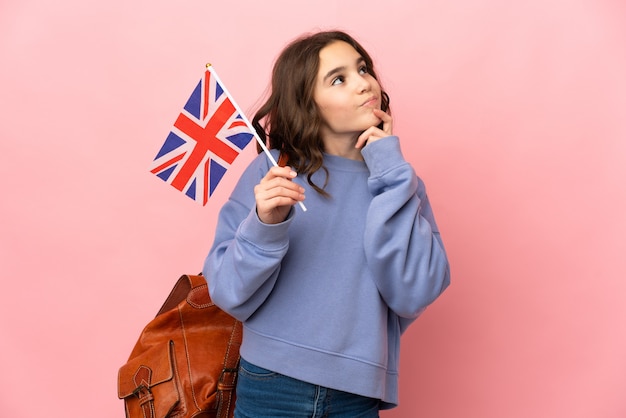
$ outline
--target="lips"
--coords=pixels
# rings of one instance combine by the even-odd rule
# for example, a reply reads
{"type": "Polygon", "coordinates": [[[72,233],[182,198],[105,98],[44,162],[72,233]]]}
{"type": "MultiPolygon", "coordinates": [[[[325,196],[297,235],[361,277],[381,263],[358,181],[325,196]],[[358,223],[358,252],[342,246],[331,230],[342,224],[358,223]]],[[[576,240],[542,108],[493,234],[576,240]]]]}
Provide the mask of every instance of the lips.
{"type": "Polygon", "coordinates": [[[369,97],[366,101],[361,104],[362,107],[373,106],[377,103],[378,99],[376,96],[369,97]]]}

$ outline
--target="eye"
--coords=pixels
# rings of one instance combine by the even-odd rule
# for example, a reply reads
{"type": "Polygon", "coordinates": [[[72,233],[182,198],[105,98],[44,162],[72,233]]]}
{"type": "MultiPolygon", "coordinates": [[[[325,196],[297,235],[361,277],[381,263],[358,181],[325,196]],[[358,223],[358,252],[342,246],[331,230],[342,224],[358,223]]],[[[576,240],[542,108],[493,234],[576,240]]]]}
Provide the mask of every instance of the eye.
{"type": "Polygon", "coordinates": [[[338,76],[331,81],[331,85],[338,85],[343,83],[344,81],[344,76],[338,76]]]}
{"type": "Polygon", "coordinates": [[[360,74],[364,74],[368,73],[368,69],[366,65],[363,65],[359,67],[359,72],[360,74]]]}

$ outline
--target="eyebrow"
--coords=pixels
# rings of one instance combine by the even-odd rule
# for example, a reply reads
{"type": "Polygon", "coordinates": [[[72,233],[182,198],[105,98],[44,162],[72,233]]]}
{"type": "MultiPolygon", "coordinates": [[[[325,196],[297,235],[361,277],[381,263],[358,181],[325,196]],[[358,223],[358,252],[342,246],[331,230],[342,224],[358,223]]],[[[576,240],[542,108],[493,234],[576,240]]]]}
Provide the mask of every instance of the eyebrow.
{"type": "MultiPolygon", "coordinates": [[[[343,71],[348,67],[344,66],[341,66],[330,70],[326,74],[323,79],[324,82],[328,79],[334,75],[343,71]]],[[[365,60],[363,57],[359,57],[356,61],[356,66],[357,66],[365,62],[365,60]]]]}

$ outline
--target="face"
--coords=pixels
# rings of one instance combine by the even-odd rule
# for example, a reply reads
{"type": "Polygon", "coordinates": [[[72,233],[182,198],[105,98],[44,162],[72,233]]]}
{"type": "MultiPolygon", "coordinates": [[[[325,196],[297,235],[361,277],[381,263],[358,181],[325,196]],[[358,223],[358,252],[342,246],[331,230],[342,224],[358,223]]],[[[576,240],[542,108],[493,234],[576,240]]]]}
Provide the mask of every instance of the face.
{"type": "Polygon", "coordinates": [[[344,139],[355,140],[361,132],[372,126],[380,124],[380,120],[373,113],[373,108],[380,109],[381,103],[381,91],[379,83],[369,72],[364,60],[358,52],[350,45],[342,41],[336,41],[321,49],[319,56],[319,68],[314,91],[314,98],[324,122],[321,131],[324,142],[335,139],[344,139]]]}

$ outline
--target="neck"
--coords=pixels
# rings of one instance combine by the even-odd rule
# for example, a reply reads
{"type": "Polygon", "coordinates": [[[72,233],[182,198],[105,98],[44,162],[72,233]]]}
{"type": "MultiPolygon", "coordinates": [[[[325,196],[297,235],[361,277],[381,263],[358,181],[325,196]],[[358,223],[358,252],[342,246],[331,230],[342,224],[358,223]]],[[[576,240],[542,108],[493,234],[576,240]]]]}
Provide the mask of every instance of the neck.
{"type": "Polygon", "coordinates": [[[326,137],[323,139],[324,145],[324,151],[328,154],[359,161],[363,160],[362,154],[360,149],[355,148],[356,141],[356,137],[326,137]]]}

